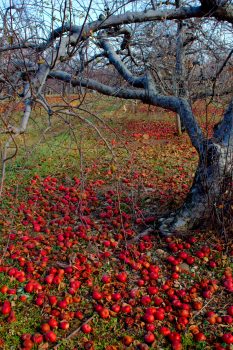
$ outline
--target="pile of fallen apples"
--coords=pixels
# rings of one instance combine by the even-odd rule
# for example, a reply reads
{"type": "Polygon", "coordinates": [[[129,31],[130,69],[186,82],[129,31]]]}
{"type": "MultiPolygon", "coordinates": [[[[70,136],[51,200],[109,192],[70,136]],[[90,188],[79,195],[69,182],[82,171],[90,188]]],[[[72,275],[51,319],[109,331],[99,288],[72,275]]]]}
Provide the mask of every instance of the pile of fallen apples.
{"type": "MultiPolygon", "coordinates": [[[[41,179],[36,175],[25,191],[25,200],[17,201],[9,190],[8,197],[12,204],[11,210],[14,214],[14,224],[9,225],[8,212],[2,212],[4,218],[1,222],[2,230],[5,241],[5,250],[0,263],[0,273],[9,283],[0,286],[0,296],[1,324],[17,322],[18,313],[17,306],[21,303],[41,309],[41,321],[31,334],[19,334],[19,342],[22,349],[27,350],[46,344],[52,348],[66,339],[78,338],[77,348],[95,349],[95,343],[101,344],[96,331],[96,318],[108,323],[113,318],[117,318],[120,330],[113,336],[121,346],[110,344],[105,348],[111,350],[125,348],[139,349],[158,348],[178,350],[184,348],[184,339],[188,337],[192,344],[189,348],[195,349],[201,343],[208,348],[219,350],[230,349],[233,342],[233,285],[232,266],[233,246],[228,247],[228,255],[226,256],[224,242],[219,241],[206,244],[206,239],[198,232],[186,239],[173,237],[161,238],[157,232],[137,237],[155,218],[144,218],[140,203],[133,203],[128,190],[134,186],[130,181],[125,181],[125,191],[104,190],[104,180],[91,181],[84,189],[79,179],[62,181],[52,177],[41,179]]],[[[7,339],[1,339],[3,345],[7,339]]]]}

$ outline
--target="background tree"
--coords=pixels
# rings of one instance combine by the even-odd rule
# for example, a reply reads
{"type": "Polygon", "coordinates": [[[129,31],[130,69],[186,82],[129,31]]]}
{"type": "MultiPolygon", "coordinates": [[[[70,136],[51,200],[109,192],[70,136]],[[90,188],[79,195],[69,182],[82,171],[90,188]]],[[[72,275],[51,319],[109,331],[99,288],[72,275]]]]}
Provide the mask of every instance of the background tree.
{"type": "MultiPolygon", "coordinates": [[[[42,3],[40,7],[35,3],[12,5],[2,9],[2,33],[0,50],[2,65],[0,73],[3,99],[6,95],[18,96],[24,101],[25,109],[19,126],[12,125],[11,114],[7,114],[2,121],[6,132],[11,134],[3,154],[3,168],[7,158],[7,150],[11,138],[25,132],[30,118],[33,104],[39,102],[51,117],[56,111],[51,108],[46,99],[46,85],[49,79],[58,80],[79,88],[91,89],[105,95],[137,100],[172,111],[178,114],[199,156],[199,163],[192,186],[184,204],[178,211],[160,219],[160,229],[163,234],[168,235],[189,229],[210,218],[220,200],[225,198],[226,191],[231,191],[232,178],[233,126],[232,63],[232,38],[233,6],[232,1],[147,1],[121,1],[107,2],[64,2],[53,4],[42,3]],[[198,98],[209,99],[208,104],[219,96],[226,97],[226,110],[218,126],[214,129],[212,137],[208,138],[201,128],[191,106],[198,98]],[[119,78],[111,83],[100,76],[99,72],[110,65],[119,78]]],[[[63,113],[73,113],[65,108],[63,113]]]]}

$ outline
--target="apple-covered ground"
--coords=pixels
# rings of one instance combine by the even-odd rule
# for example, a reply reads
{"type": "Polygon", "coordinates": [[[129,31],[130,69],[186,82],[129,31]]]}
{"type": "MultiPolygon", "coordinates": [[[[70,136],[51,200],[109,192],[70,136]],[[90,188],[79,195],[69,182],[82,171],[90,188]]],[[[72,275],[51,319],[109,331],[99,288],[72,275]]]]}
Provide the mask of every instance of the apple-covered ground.
{"type": "MultiPolygon", "coordinates": [[[[83,170],[82,176],[40,174],[40,168],[20,187],[6,185],[2,202],[0,223],[1,229],[0,290],[0,349],[90,349],[108,350],[125,349],[216,349],[231,349],[233,345],[233,246],[230,236],[222,235],[220,230],[206,229],[193,231],[184,236],[162,238],[156,228],[155,221],[162,212],[175,208],[184,199],[190,185],[196,162],[196,155],[185,135],[181,140],[174,135],[175,129],[171,122],[155,122],[129,121],[121,130],[125,144],[131,153],[123,165],[93,162],[83,170]]],[[[112,138],[111,143],[116,152],[120,141],[112,138]]],[[[103,140],[98,144],[102,147],[103,140]]]]}

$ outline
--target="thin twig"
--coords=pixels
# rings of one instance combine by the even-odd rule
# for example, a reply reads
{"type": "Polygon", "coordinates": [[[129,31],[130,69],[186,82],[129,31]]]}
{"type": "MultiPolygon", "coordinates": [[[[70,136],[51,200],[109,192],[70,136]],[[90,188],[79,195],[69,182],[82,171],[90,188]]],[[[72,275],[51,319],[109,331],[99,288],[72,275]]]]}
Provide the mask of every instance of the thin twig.
{"type": "Polygon", "coordinates": [[[127,242],[127,244],[130,244],[134,242],[139,240],[141,238],[155,231],[154,230],[154,229],[150,227],[149,228],[140,233],[136,236],[127,242]]]}
{"type": "MultiPolygon", "coordinates": [[[[76,336],[77,334],[80,330],[83,325],[89,323],[94,317],[94,315],[92,316],[88,319],[80,326],[73,332],[67,337],[64,339],[62,340],[69,340],[76,336]]],[[[62,342],[58,344],[53,348],[53,350],[57,350],[58,349],[61,344],[62,346],[62,342]]]]}
{"type": "Polygon", "coordinates": [[[192,318],[191,320],[192,320],[197,317],[201,312],[202,314],[202,312],[213,300],[214,298],[215,300],[215,294],[202,308],[202,309],[197,312],[192,318]]]}

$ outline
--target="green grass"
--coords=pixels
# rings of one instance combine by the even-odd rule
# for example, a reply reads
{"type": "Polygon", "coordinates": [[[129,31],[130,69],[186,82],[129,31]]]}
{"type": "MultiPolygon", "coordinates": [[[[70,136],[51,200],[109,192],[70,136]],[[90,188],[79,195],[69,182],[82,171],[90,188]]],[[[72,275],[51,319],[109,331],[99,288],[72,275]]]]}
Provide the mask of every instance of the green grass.
{"type": "MultiPolygon", "coordinates": [[[[64,175],[71,176],[75,175],[80,176],[80,147],[82,150],[82,154],[84,161],[84,167],[87,165],[97,159],[111,159],[108,151],[104,145],[95,146],[98,141],[95,135],[88,130],[84,130],[85,143],[77,144],[72,134],[69,133],[69,130],[61,131],[48,133],[42,140],[38,140],[38,135],[34,135],[34,132],[27,134],[25,139],[21,138],[18,143],[18,151],[17,156],[7,162],[6,171],[6,184],[12,184],[20,179],[21,184],[26,183],[36,173],[43,177],[53,174],[53,176],[62,176],[64,175]]],[[[76,136],[78,140],[81,138],[81,132],[77,129],[76,136]]]]}
{"type": "MultiPolygon", "coordinates": [[[[31,302],[33,296],[27,295],[28,298],[26,302],[21,302],[18,298],[21,293],[17,291],[17,296],[13,295],[9,298],[9,295],[7,299],[10,300],[12,305],[14,304],[14,309],[17,309],[16,317],[16,321],[11,323],[6,322],[7,316],[0,315],[0,325],[1,323],[0,332],[0,339],[4,339],[4,350],[9,350],[18,349],[21,343],[21,335],[25,333],[33,333],[38,326],[41,318],[41,310],[37,307],[31,302]]],[[[6,277],[0,274],[0,286],[7,284],[9,288],[17,287],[16,283],[9,282],[9,278],[6,277]]],[[[0,300],[2,301],[6,299],[6,295],[1,293],[0,294],[0,300]]],[[[24,293],[22,288],[22,294],[27,294],[24,293]]]]}

